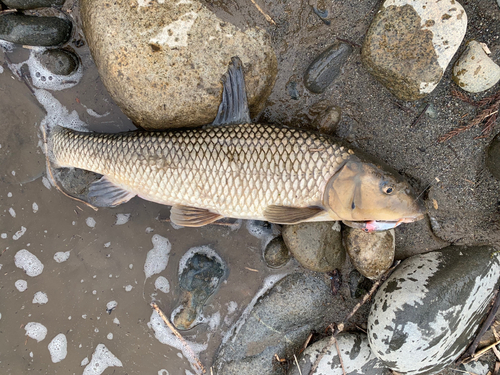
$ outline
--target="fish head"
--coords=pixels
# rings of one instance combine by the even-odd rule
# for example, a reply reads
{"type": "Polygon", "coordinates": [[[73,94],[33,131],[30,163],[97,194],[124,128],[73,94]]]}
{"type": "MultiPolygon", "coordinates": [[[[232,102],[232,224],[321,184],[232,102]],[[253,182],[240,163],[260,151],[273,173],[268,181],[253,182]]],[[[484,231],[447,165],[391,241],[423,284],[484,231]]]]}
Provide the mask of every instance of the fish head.
{"type": "Polygon", "coordinates": [[[390,229],[402,223],[417,221],[424,217],[424,208],[422,202],[417,199],[411,186],[397,173],[381,163],[351,157],[329,180],[326,186],[323,199],[324,206],[332,217],[339,217],[347,225],[369,231],[390,229]]]}

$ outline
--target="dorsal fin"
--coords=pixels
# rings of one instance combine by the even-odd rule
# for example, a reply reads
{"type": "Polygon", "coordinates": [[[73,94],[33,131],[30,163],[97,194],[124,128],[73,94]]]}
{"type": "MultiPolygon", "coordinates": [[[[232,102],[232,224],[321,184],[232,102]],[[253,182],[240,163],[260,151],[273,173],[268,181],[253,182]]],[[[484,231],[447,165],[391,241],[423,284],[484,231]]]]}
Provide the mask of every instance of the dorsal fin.
{"type": "Polygon", "coordinates": [[[293,224],[308,220],[325,212],[321,207],[291,207],[274,205],[270,205],[265,209],[264,213],[264,217],[270,222],[280,224],[293,224]]]}
{"type": "Polygon", "coordinates": [[[188,206],[180,205],[175,205],[171,208],[170,219],[174,224],[186,227],[200,227],[205,225],[210,224],[219,219],[223,217],[223,216],[205,209],[188,206]]]}
{"type": "Polygon", "coordinates": [[[212,123],[213,126],[219,125],[246,124],[251,122],[248,105],[244,78],[241,60],[237,57],[233,57],[229,66],[228,71],[222,76],[223,88],[222,101],[219,107],[217,115],[215,119],[212,123]]]}

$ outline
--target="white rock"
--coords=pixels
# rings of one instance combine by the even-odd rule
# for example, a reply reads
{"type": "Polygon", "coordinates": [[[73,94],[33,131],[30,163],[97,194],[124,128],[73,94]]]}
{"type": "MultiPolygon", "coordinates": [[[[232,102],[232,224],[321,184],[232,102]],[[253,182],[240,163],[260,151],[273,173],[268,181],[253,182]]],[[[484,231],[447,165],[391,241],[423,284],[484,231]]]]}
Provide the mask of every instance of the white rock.
{"type": "Polygon", "coordinates": [[[495,63],[486,53],[480,43],[474,40],[469,42],[466,49],[456,62],[453,68],[453,78],[456,84],[464,90],[473,93],[484,91],[494,86],[500,79],[500,66],[495,63]]]}

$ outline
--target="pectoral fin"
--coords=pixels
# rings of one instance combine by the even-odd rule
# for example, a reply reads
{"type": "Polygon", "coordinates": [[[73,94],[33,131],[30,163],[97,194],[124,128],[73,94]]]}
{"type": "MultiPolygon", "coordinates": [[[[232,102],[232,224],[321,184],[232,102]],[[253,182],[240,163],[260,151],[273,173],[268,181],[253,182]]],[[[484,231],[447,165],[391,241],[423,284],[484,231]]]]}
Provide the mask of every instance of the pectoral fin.
{"type": "Polygon", "coordinates": [[[223,86],[223,90],[222,101],[219,107],[217,115],[211,125],[247,124],[251,122],[248,105],[244,78],[241,60],[237,57],[233,57],[227,72],[222,78],[223,86]]]}
{"type": "Polygon", "coordinates": [[[308,220],[326,212],[322,208],[318,207],[302,207],[304,208],[271,205],[266,208],[264,212],[264,217],[270,222],[280,224],[293,224],[308,220]]]}
{"type": "Polygon", "coordinates": [[[214,222],[219,219],[224,217],[216,213],[208,211],[210,210],[193,207],[181,205],[174,205],[171,210],[170,217],[171,220],[174,224],[186,227],[200,227],[214,222]]]}
{"type": "Polygon", "coordinates": [[[87,201],[91,204],[97,207],[114,207],[123,203],[127,202],[137,194],[125,190],[109,180],[106,176],[104,176],[91,184],[89,188],[89,192],[87,196],[87,201]]]}

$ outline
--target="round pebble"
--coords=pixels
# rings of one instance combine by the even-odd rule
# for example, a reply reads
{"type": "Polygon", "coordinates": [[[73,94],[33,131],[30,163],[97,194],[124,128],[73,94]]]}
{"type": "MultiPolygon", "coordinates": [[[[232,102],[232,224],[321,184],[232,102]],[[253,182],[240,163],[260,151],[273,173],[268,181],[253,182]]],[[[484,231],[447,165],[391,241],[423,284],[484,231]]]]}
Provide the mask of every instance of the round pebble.
{"type": "Polygon", "coordinates": [[[61,49],[51,49],[45,51],[39,55],[37,57],[42,66],[48,70],[52,73],[56,75],[62,75],[66,76],[74,73],[78,69],[79,61],[78,57],[73,53],[69,51],[61,49]]]}
{"type": "Polygon", "coordinates": [[[264,259],[268,267],[273,268],[279,268],[284,266],[290,260],[291,256],[288,249],[281,236],[278,236],[271,240],[266,247],[264,251],[264,259]]]}

